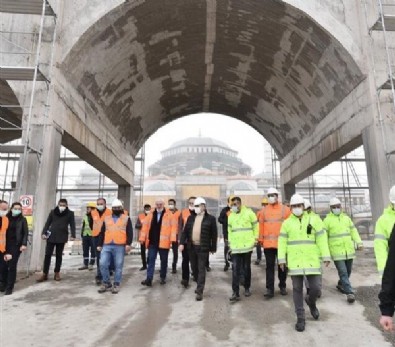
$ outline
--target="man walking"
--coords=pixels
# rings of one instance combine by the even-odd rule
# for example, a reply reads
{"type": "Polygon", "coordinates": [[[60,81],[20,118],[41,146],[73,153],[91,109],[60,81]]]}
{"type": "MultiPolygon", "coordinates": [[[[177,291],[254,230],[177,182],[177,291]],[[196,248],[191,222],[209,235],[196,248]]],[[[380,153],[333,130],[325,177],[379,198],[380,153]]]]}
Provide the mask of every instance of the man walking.
{"type": "Polygon", "coordinates": [[[314,319],[317,320],[320,314],[316,304],[317,297],[319,293],[319,277],[321,274],[321,257],[327,267],[330,262],[330,253],[328,248],[327,237],[321,220],[316,218],[311,218],[304,211],[304,198],[298,194],[292,196],[290,203],[292,211],[291,215],[282,225],[278,245],[278,262],[283,271],[287,265],[292,280],[293,288],[293,298],[297,320],[294,328],[299,332],[305,331],[305,313],[303,299],[303,288],[304,276],[306,276],[310,288],[309,293],[305,300],[314,319]]]}
{"type": "Polygon", "coordinates": [[[190,215],[185,226],[181,236],[180,247],[179,245],[180,251],[184,251],[184,244],[187,244],[191,264],[194,277],[197,283],[197,287],[195,291],[197,301],[201,301],[203,298],[203,293],[205,285],[206,273],[206,263],[209,253],[213,254],[216,252],[217,242],[217,227],[215,217],[208,213],[206,207],[206,202],[202,197],[197,197],[194,203],[194,207],[195,213],[190,215]]]}
{"type": "MultiPolygon", "coordinates": [[[[278,201],[279,192],[274,188],[269,188],[268,193],[268,205],[261,210],[259,219],[260,241],[263,246],[266,260],[266,292],[263,296],[268,299],[275,297],[274,296],[275,272],[275,268],[277,256],[278,239],[282,224],[289,216],[291,212],[289,208],[278,201]]],[[[282,269],[278,265],[278,270],[279,286],[281,295],[287,295],[286,284],[287,273],[286,268],[282,269]]]]}
{"type": "Polygon", "coordinates": [[[173,274],[177,273],[178,252],[178,246],[179,244],[177,240],[179,239],[179,225],[181,217],[181,211],[177,209],[175,199],[169,199],[168,202],[168,206],[170,211],[173,215],[174,219],[176,223],[176,231],[177,229],[176,241],[172,243],[173,262],[172,263],[172,272],[173,274]]]}
{"type": "MultiPolygon", "coordinates": [[[[139,214],[136,222],[135,227],[138,237],[140,239],[140,235],[143,224],[144,219],[151,213],[151,205],[147,204],[145,204],[143,208],[144,212],[139,214]]],[[[140,250],[142,263],[142,267],[138,271],[143,271],[147,269],[147,260],[145,242],[140,242],[140,250]]]]}
{"type": "Polygon", "coordinates": [[[93,244],[92,237],[93,221],[91,213],[96,207],[96,202],[89,202],[86,207],[86,213],[83,219],[83,222],[81,230],[81,234],[83,250],[83,266],[77,270],[87,270],[85,269],[93,270],[93,266],[95,263],[96,254],[96,250],[93,244]]]}
{"type": "Polygon", "coordinates": [[[232,253],[233,270],[232,277],[232,287],[233,293],[230,299],[231,303],[240,300],[240,295],[239,290],[241,269],[243,265],[244,275],[245,296],[248,297],[251,295],[250,289],[251,283],[251,254],[258,241],[258,223],[255,213],[250,208],[243,206],[240,197],[233,197],[231,201],[232,205],[232,212],[228,218],[228,234],[229,246],[232,253]]]}
{"type": "Polygon", "coordinates": [[[348,216],[342,211],[340,199],[334,198],[330,199],[330,206],[331,212],[324,218],[324,225],[328,235],[329,250],[338,272],[339,278],[337,289],[341,292],[347,295],[347,302],[352,304],[355,300],[355,294],[350,282],[350,278],[352,270],[353,259],[355,258],[355,243],[357,246],[358,251],[363,249],[363,244],[357,230],[349,216],[348,216]]]}
{"type": "Polygon", "coordinates": [[[69,228],[70,226],[71,241],[75,240],[76,234],[74,212],[68,209],[68,203],[66,199],[60,199],[56,208],[50,212],[42,232],[42,238],[47,241],[46,244],[45,255],[43,269],[43,273],[37,281],[39,282],[43,282],[47,280],[53,252],[56,250],[56,259],[54,273],[54,278],[57,282],[61,280],[60,273],[62,262],[63,252],[65,244],[68,242],[69,228]]]}
{"type": "Polygon", "coordinates": [[[140,283],[151,288],[155,269],[155,264],[158,253],[159,253],[161,262],[160,275],[160,284],[162,285],[166,284],[166,280],[168,263],[168,256],[170,247],[172,242],[176,241],[177,226],[172,213],[164,208],[164,199],[157,199],[155,203],[155,208],[154,212],[145,218],[143,224],[140,236],[140,242],[146,242],[146,246],[148,249],[148,261],[147,276],[145,280],[140,283]]]}
{"type": "Polygon", "coordinates": [[[117,294],[121,284],[125,253],[130,252],[132,240],[133,240],[133,230],[132,223],[127,213],[124,212],[123,204],[119,199],[115,199],[112,203],[112,215],[104,218],[101,231],[98,237],[98,249],[101,253],[101,264],[102,284],[98,292],[103,293],[111,289],[113,294],[117,294]],[[114,261],[114,281],[113,285],[111,284],[109,271],[111,259],[114,261]]]}
{"type": "Polygon", "coordinates": [[[228,216],[230,215],[231,211],[231,200],[234,196],[229,196],[227,200],[227,206],[226,206],[222,209],[218,218],[218,222],[222,225],[223,234],[224,246],[224,260],[225,262],[224,271],[227,272],[230,264],[228,258],[229,249],[228,238],[228,216]]]}

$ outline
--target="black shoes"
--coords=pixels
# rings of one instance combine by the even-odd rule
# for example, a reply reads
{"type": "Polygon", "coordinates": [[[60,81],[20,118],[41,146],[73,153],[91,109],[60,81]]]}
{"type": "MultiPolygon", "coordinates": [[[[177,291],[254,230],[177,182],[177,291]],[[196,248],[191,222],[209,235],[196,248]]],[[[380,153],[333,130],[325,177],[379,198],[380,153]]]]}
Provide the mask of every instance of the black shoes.
{"type": "Polygon", "coordinates": [[[3,295],[12,295],[13,291],[13,289],[8,288],[5,290],[5,294],[3,295]]]}
{"type": "Polygon", "coordinates": [[[239,294],[234,292],[230,298],[229,300],[232,302],[235,302],[240,300],[240,296],[239,294]]]}
{"type": "Polygon", "coordinates": [[[338,291],[344,294],[345,294],[344,288],[343,288],[341,284],[338,284],[336,287],[338,291]]]}
{"type": "Polygon", "coordinates": [[[172,268],[172,274],[176,274],[177,272],[176,265],[173,265],[172,268]]]}
{"type": "Polygon", "coordinates": [[[143,281],[140,283],[145,286],[152,287],[152,280],[147,279],[143,281]]]}
{"type": "Polygon", "coordinates": [[[347,302],[350,303],[354,303],[355,301],[355,295],[353,293],[349,293],[348,295],[347,293],[347,302]]]}
{"type": "Polygon", "coordinates": [[[315,320],[318,320],[320,315],[319,311],[315,304],[314,305],[310,304],[308,297],[306,297],[305,300],[306,304],[309,306],[310,312],[312,316],[315,320]]]}
{"type": "Polygon", "coordinates": [[[227,272],[229,270],[229,266],[231,266],[227,263],[224,267],[224,272],[227,272]]]}
{"type": "Polygon", "coordinates": [[[206,269],[207,272],[210,272],[211,271],[211,267],[209,266],[207,266],[206,269]]]}
{"type": "Polygon", "coordinates": [[[280,294],[284,296],[288,295],[288,293],[286,289],[287,288],[280,288],[280,294]]]}
{"type": "Polygon", "coordinates": [[[101,285],[102,281],[103,280],[98,277],[96,277],[95,280],[96,285],[101,285]]]}
{"type": "Polygon", "coordinates": [[[88,265],[84,265],[80,267],[79,266],[78,270],[87,270],[88,269],[88,265]]]}
{"type": "Polygon", "coordinates": [[[261,260],[259,259],[258,259],[253,263],[256,265],[260,265],[261,260]]]}
{"type": "Polygon", "coordinates": [[[139,270],[139,271],[143,271],[147,270],[147,267],[146,266],[142,266],[139,270]]]}
{"type": "Polygon", "coordinates": [[[181,280],[181,285],[185,287],[183,288],[188,288],[189,287],[189,283],[188,280],[183,280],[185,279],[181,280]]]}
{"type": "Polygon", "coordinates": [[[250,289],[245,289],[245,293],[243,294],[247,297],[250,297],[251,296],[251,292],[250,289]]]}
{"type": "Polygon", "coordinates": [[[297,322],[295,325],[295,330],[299,332],[303,332],[305,329],[305,319],[299,318],[298,317],[297,322]]]}
{"type": "Polygon", "coordinates": [[[265,298],[270,299],[274,297],[274,290],[268,289],[267,289],[265,294],[264,295],[265,298]]]}
{"type": "Polygon", "coordinates": [[[160,284],[162,285],[166,284],[166,280],[162,278],[160,280],[160,284]]]}
{"type": "Polygon", "coordinates": [[[203,296],[202,293],[196,293],[196,301],[202,301],[203,300],[203,296]]]}
{"type": "Polygon", "coordinates": [[[107,291],[112,289],[112,284],[110,283],[102,283],[102,284],[99,290],[98,289],[98,293],[105,293],[107,291]]]}

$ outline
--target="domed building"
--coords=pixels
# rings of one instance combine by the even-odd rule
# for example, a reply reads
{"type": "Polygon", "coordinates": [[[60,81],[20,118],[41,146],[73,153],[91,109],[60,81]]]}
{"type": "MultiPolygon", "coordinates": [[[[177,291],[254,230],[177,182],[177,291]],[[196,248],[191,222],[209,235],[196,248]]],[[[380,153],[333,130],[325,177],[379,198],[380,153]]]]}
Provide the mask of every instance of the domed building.
{"type": "Polygon", "coordinates": [[[241,159],[237,157],[238,152],[232,149],[226,143],[207,137],[192,137],[176,142],[167,149],[161,152],[162,159],[149,167],[149,176],[156,176],[162,174],[169,176],[190,175],[220,175],[229,176],[241,174],[242,175],[251,175],[251,167],[243,163],[241,159]]]}

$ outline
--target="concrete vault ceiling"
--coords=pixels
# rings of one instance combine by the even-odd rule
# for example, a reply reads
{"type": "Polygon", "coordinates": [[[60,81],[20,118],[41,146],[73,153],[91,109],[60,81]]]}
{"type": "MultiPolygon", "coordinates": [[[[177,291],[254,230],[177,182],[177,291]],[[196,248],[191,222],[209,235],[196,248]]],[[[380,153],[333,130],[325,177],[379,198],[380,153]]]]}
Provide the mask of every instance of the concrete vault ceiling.
{"type": "Polygon", "coordinates": [[[61,69],[68,79],[85,99],[95,114],[105,115],[120,132],[122,141],[130,145],[134,155],[149,136],[162,126],[180,117],[201,112],[212,112],[234,117],[252,126],[268,140],[281,158],[294,148],[297,143],[312,132],[315,126],[359,84],[364,77],[348,52],[327,32],[303,12],[280,1],[266,0],[252,1],[230,0],[217,1],[203,0],[127,1],[99,20],[80,38],[62,64],[61,69]]]}

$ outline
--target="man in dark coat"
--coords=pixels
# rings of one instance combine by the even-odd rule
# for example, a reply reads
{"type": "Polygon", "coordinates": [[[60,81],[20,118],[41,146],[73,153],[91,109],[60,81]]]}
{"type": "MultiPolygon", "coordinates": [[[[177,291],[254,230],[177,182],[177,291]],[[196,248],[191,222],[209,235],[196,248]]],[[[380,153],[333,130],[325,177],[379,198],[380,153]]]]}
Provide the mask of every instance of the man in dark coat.
{"type": "Polygon", "coordinates": [[[56,249],[56,255],[55,271],[54,279],[57,281],[61,281],[60,272],[62,261],[62,257],[65,244],[68,242],[69,228],[70,225],[71,241],[75,240],[76,232],[74,212],[69,210],[67,200],[65,199],[60,199],[56,208],[51,211],[42,232],[42,238],[47,241],[42,276],[36,281],[42,282],[47,280],[52,256],[54,249],[56,249]]]}
{"type": "Polygon", "coordinates": [[[206,209],[206,201],[200,197],[194,201],[195,209],[195,213],[189,216],[181,236],[181,240],[179,248],[182,252],[184,249],[184,245],[186,244],[189,252],[189,256],[194,279],[197,283],[197,287],[195,291],[197,301],[201,301],[203,298],[203,293],[205,285],[206,271],[206,264],[209,253],[215,254],[217,247],[217,226],[215,217],[209,214],[206,209]]]}

